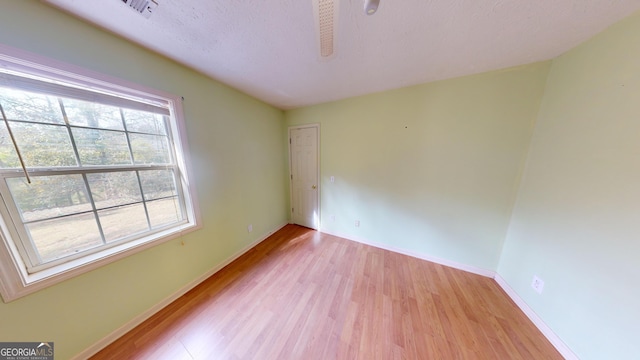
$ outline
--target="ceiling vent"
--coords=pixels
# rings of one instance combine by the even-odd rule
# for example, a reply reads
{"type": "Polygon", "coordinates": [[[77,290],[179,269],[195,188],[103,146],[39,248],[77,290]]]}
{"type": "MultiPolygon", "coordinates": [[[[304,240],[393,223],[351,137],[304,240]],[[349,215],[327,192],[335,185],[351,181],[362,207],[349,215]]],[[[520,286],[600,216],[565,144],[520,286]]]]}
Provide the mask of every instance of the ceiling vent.
{"type": "Polygon", "coordinates": [[[136,11],[142,15],[146,18],[150,18],[151,15],[155,9],[158,5],[157,1],[153,0],[122,0],[122,2],[129,6],[132,9],[136,11]]]}

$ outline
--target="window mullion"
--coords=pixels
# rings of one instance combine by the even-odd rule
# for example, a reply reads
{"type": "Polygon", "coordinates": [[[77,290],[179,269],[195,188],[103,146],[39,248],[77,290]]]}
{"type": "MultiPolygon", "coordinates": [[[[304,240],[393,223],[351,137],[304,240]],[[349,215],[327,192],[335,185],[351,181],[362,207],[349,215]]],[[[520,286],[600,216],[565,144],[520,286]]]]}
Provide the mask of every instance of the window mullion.
{"type": "MultiPolygon", "coordinates": [[[[134,166],[130,165],[122,165],[124,166],[112,167],[92,167],[88,166],[81,168],[63,168],[65,167],[48,169],[40,168],[30,168],[29,173],[33,176],[43,176],[64,175],[86,173],[86,174],[97,173],[104,173],[115,172],[130,171],[165,170],[172,170],[177,167],[174,165],[138,165],[134,166]]],[[[20,169],[0,169],[0,175],[7,178],[18,177],[23,177],[24,175],[20,169]]]]}
{"type": "MultiPolygon", "coordinates": [[[[151,225],[150,218],[143,190],[139,173],[139,169],[135,171],[137,181],[141,196],[143,206],[147,223],[148,229],[151,229],[151,225]]],[[[126,137],[131,160],[131,163],[135,165],[135,160],[133,152],[130,138],[124,114],[124,112],[121,107],[120,111],[122,122],[126,137]]]]}

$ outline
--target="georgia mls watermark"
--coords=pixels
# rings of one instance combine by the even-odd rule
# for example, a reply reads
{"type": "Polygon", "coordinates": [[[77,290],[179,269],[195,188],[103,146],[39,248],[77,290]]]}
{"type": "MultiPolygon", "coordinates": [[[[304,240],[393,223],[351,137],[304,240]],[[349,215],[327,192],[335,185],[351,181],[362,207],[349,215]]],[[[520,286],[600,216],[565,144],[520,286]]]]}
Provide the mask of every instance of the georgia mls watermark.
{"type": "Polygon", "coordinates": [[[0,360],[54,360],[54,342],[0,342],[0,360]]]}

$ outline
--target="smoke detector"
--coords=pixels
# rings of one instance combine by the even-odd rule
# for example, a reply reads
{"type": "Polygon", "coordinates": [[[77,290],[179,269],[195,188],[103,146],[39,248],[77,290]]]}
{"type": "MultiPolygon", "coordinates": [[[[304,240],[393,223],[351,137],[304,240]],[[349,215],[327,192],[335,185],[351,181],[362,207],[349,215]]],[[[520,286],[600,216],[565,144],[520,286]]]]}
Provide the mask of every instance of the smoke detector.
{"type": "Polygon", "coordinates": [[[150,18],[151,15],[155,9],[158,5],[157,0],[122,0],[123,3],[127,5],[132,9],[139,13],[146,18],[150,18]]]}

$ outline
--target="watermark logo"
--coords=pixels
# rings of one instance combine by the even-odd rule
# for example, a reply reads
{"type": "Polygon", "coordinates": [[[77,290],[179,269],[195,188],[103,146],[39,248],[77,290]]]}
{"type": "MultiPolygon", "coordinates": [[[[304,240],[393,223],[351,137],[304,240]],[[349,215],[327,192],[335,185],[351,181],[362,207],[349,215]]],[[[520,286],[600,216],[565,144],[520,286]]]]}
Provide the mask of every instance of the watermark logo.
{"type": "Polygon", "coordinates": [[[0,342],[0,360],[54,360],[54,342],[0,342]]]}

